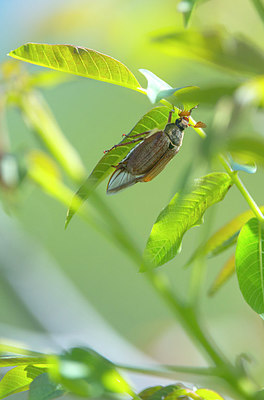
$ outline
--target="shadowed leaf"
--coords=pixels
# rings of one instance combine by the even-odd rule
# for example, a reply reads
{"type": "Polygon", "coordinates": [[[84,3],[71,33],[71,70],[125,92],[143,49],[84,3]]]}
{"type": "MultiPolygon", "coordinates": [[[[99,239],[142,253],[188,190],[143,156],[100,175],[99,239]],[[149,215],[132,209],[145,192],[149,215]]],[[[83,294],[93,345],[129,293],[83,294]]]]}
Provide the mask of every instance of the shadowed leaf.
{"type": "Polygon", "coordinates": [[[111,57],[88,48],[69,45],[55,45],[32,43],[28,43],[8,53],[10,56],[20,60],[61,71],[114,84],[122,86],[135,90],[143,91],[140,85],[134,76],[125,65],[111,57]]]}
{"type": "MultiPolygon", "coordinates": [[[[236,243],[239,232],[242,227],[249,219],[254,217],[254,214],[252,210],[249,210],[240,214],[225,225],[221,228],[207,240],[207,242],[194,253],[186,265],[187,266],[191,264],[195,258],[207,256],[211,257],[221,253],[232,245],[236,243]]],[[[264,206],[262,206],[260,211],[264,212],[264,206]]]]}
{"type": "Polygon", "coordinates": [[[174,56],[197,61],[212,65],[216,67],[230,71],[236,74],[250,75],[255,74],[263,74],[264,54],[253,44],[241,37],[235,37],[224,31],[216,30],[218,31],[210,30],[201,31],[191,30],[184,30],[162,34],[153,40],[159,45],[162,50],[174,56]]]}
{"type": "Polygon", "coordinates": [[[235,255],[232,255],[225,264],[224,266],[219,273],[212,285],[208,293],[209,297],[215,294],[228,280],[234,273],[235,271],[235,255]]]}
{"type": "Polygon", "coordinates": [[[238,238],[236,252],[236,271],[240,289],[245,300],[256,313],[261,314],[264,312],[264,261],[263,257],[264,241],[264,226],[255,218],[253,218],[245,224],[241,230],[238,238]]]}
{"type": "Polygon", "coordinates": [[[161,212],[152,229],[145,251],[145,259],[154,267],[162,265],[172,259],[179,252],[183,236],[187,230],[196,225],[200,224],[204,213],[209,207],[223,199],[232,184],[231,178],[226,173],[213,173],[196,180],[192,188],[188,193],[176,194],[166,208],[161,212]]]}
{"type": "Polygon", "coordinates": [[[232,155],[243,156],[251,157],[256,163],[262,166],[264,166],[264,140],[261,138],[253,138],[248,135],[248,137],[244,138],[239,138],[231,140],[227,145],[227,150],[231,152],[232,155]]]}
{"type": "Polygon", "coordinates": [[[57,384],[53,382],[51,382],[47,373],[43,373],[35,378],[31,383],[30,386],[29,395],[28,399],[31,400],[49,400],[57,398],[62,396],[65,392],[60,384],[57,384]]]}

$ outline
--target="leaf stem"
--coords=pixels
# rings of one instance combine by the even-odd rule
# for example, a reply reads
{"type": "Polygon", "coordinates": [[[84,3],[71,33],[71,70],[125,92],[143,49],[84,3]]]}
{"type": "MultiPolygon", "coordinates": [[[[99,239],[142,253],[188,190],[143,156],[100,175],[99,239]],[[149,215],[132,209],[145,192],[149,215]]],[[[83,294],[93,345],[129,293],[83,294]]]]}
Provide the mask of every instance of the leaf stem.
{"type": "Polygon", "coordinates": [[[243,196],[254,213],[257,219],[262,223],[264,223],[264,217],[261,211],[256,203],[249,193],[241,180],[238,175],[237,171],[233,171],[231,167],[225,157],[221,154],[219,154],[218,158],[225,169],[231,178],[233,182],[237,187],[243,196]]]}

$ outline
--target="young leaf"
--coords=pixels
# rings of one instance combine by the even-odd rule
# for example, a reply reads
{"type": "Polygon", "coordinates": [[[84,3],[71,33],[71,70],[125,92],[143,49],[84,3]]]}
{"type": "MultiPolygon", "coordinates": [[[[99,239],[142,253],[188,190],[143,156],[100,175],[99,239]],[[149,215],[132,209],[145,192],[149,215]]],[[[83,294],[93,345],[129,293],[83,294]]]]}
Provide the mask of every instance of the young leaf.
{"type": "Polygon", "coordinates": [[[235,255],[232,255],[225,264],[224,266],[219,273],[212,285],[208,293],[209,296],[213,296],[226,282],[233,274],[235,271],[235,255]]]}
{"type": "Polygon", "coordinates": [[[34,378],[43,372],[42,370],[37,368],[31,367],[30,374],[29,377],[28,370],[28,366],[18,366],[8,371],[4,376],[0,382],[0,400],[12,394],[28,390],[30,384],[34,378]]]}
{"type": "MultiPolygon", "coordinates": [[[[114,170],[113,165],[117,165],[137,143],[136,143],[125,146],[117,147],[104,155],[97,164],[87,179],[78,190],[75,196],[81,201],[85,201],[91,192],[93,190],[114,170]]],[[[168,119],[170,108],[165,106],[160,106],[154,108],[144,115],[130,132],[120,143],[125,143],[131,141],[130,136],[139,134],[155,128],[159,128],[163,129],[168,119]]],[[[65,225],[66,228],[76,211],[70,207],[67,214],[65,225]]]]}
{"type": "Polygon", "coordinates": [[[137,395],[143,400],[163,400],[169,398],[171,394],[175,392],[175,390],[177,390],[181,389],[181,386],[177,385],[169,385],[164,387],[160,386],[150,387],[144,390],[137,395]]]}
{"type": "Polygon", "coordinates": [[[196,180],[192,190],[188,193],[176,194],[166,208],[159,215],[152,229],[145,251],[145,259],[154,267],[160,266],[175,257],[180,248],[183,236],[187,230],[196,225],[200,224],[204,213],[209,207],[223,199],[232,184],[231,178],[225,173],[213,173],[196,180]]]}
{"type": "Polygon", "coordinates": [[[51,360],[54,366],[50,370],[49,372],[51,376],[56,382],[60,383],[71,392],[80,396],[97,397],[107,394],[114,393],[123,393],[132,394],[130,387],[126,381],[122,377],[115,368],[114,364],[91,349],[85,348],[72,348],[69,352],[65,353],[58,357],[53,356],[51,360]]]}
{"type": "Polygon", "coordinates": [[[196,86],[186,86],[177,88],[173,88],[168,84],[153,73],[152,72],[145,69],[139,69],[139,70],[146,78],[148,82],[146,93],[148,97],[153,104],[160,101],[161,99],[165,99],[172,96],[173,95],[177,92],[177,93],[182,91],[183,89],[188,88],[190,92],[191,90],[199,88],[196,86]]]}
{"type": "MultiPolygon", "coordinates": [[[[236,243],[239,232],[242,227],[249,219],[254,217],[254,214],[252,210],[249,210],[240,214],[225,225],[209,238],[205,244],[197,249],[188,262],[186,266],[190,265],[194,259],[200,256],[203,257],[207,255],[208,257],[214,256],[220,253],[228,248],[232,245],[236,243]]],[[[262,206],[260,211],[264,212],[264,206],[262,206]]]]}
{"type": "Polygon", "coordinates": [[[31,400],[49,400],[57,398],[62,396],[65,392],[60,384],[57,384],[51,381],[50,381],[49,377],[47,373],[44,373],[38,376],[31,382],[29,390],[29,395],[28,399],[31,400]]]}
{"type": "Polygon", "coordinates": [[[232,35],[224,31],[216,30],[218,31],[208,30],[203,31],[189,30],[182,30],[161,35],[154,39],[155,43],[160,44],[160,48],[171,55],[201,62],[238,74],[248,75],[263,74],[264,53],[246,39],[232,35]]]}
{"type": "Polygon", "coordinates": [[[245,224],[241,230],[238,238],[236,252],[236,271],[240,289],[244,298],[253,310],[259,314],[264,313],[264,259],[263,255],[264,249],[264,226],[255,218],[253,218],[245,224]]]}
{"type": "Polygon", "coordinates": [[[142,92],[143,90],[135,77],[125,65],[111,57],[88,48],[69,45],[55,45],[32,43],[28,43],[8,53],[10,56],[23,61],[65,72],[122,86],[142,92]]]}

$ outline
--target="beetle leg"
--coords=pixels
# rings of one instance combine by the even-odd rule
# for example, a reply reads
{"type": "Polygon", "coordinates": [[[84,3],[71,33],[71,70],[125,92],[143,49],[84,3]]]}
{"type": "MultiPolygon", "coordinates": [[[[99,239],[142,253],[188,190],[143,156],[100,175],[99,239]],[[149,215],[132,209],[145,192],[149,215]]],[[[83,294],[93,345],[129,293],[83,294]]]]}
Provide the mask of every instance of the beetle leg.
{"type": "Polygon", "coordinates": [[[143,135],[147,135],[152,131],[147,131],[139,134],[133,135],[126,134],[128,135],[125,134],[121,135],[128,138],[133,138],[138,137],[143,135]]]}
{"type": "Polygon", "coordinates": [[[204,123],[200,121],[198,121],[195,125],[189,124],[187,125],[192,127],[195,128],[205,128],[207,125],[204,123]]]}
{"type": "Polygon", "coordinates": [[[112,150],[117,148],[123,146],[130,144],[136,143],[136,142],[144,140],[141,138],[137,139],[124,143],[121,143],[113,146],[113,147],[108,150],[105,150],[104,153],[105,154],[111,151],[112,150]]]}
{"type": "Polygon", "coordinates": [[[169,113],[168,119],[168,123],[171,123],[172,115],[175,111],[173,108],[169,113]]]}

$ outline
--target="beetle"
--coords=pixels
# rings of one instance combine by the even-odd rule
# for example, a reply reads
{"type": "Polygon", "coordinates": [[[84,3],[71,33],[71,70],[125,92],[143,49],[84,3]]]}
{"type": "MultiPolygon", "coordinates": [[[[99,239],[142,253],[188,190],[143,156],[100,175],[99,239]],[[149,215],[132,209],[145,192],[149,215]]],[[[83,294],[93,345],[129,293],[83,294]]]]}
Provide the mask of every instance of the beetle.
{"type": "Polygon", "coordinates": [[[113,194],[130,186],[138,182],[149,182],[161,172],[167,164],[179,151],[181,147],[185,130],[188,126],[192,126],[196,128],[201,128],[206,126],[201,120],[194,125],[189,123],[189,118],[193,109],[197,108],[197,105],[191,109],[180,111],[177,118],[174,123],[171,120],[174,109],[170,111],[167,123],[164,130],[158,130],[147,131],[140,134],[128,136],[134,140],[128,142],[119,144],[114,146],[109,150],[105,151],[105,154],[118,147],[133,143],[139,142],[125,157],[124,159],[115,166],[115,170],[109,180],[107,187],[107,194],[113,194]]]}

